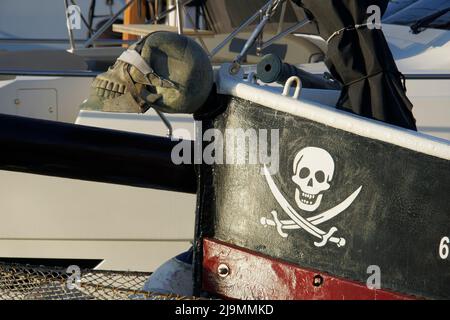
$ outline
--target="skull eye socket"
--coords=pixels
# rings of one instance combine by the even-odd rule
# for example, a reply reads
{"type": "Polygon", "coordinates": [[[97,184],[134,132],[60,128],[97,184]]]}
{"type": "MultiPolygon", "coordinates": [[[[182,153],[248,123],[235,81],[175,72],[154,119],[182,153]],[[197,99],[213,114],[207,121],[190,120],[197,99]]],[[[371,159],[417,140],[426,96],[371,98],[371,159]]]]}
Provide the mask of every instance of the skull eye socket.
{"type": "Polygon", "coordinates": [[[310,175],[310,171],[307,167],[303,167],[303,169],[302,167],[299,173],[299,177],[302,179],[305,179],[306,178],[310,175]]]}
{"type": "Polygon", "coordinates": [[[323,183],[325,180],[325,175],[323,171],[317,171],[315,174],[316,181],[320,183],[323,183]]]}

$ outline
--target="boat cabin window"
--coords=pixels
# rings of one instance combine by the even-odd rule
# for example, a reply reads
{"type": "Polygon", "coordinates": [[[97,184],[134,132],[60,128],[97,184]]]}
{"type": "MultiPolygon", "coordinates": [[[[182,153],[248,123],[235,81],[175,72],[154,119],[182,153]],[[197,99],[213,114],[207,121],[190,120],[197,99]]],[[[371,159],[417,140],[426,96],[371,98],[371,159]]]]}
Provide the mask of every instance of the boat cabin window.
{"type": "Polygon", "coordinates": [[[450,30],[450,0],[398,0],[396,1],[391,1],[387,10],[383,18],[383,23],[410,26],[412,26],[422,20],[423,22],[421,25],[422,28],[430,28],[450,30]],[[432,15],[436,15],[434,19],[432,15]],[[429,17],[431,19],[424,19],[429,17]]]}

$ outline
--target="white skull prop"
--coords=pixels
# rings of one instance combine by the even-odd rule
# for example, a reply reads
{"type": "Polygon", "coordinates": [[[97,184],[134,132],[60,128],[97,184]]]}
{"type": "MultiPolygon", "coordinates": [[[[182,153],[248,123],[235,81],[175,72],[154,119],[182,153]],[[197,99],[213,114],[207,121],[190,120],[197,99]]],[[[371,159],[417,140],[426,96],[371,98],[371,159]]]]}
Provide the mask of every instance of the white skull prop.
{"type": "Polygon", "coordinates": [[[328,152],[320,148],[314,147],[306,147],[298,152],[293,163],[293,170],[294,174],[292,178],[293,182],[297,185],[295,192],[295,201],[300,209],[311,212],[316,210],[319,206],[322,200],[323,192],[330,188],[330,183],[333,177],[335,167],[333,158],[331,156],[328,152]]]}

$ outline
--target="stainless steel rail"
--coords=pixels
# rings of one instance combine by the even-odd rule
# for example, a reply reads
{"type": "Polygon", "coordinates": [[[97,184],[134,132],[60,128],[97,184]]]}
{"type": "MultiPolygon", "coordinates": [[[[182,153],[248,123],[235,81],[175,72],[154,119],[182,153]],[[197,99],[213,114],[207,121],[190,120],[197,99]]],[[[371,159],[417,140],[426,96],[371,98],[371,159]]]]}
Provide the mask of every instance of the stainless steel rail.
{"type": "Polygon", "coordinates": [[[84,47],[88,47],[93,44],[95,40],[113,24],[118,18],[130,5],[134,3],[135,0],[129,0],[120,10],[109,19],[106,23],[101,26],[97,32],[96,32],[85,42],[84,47]]]}

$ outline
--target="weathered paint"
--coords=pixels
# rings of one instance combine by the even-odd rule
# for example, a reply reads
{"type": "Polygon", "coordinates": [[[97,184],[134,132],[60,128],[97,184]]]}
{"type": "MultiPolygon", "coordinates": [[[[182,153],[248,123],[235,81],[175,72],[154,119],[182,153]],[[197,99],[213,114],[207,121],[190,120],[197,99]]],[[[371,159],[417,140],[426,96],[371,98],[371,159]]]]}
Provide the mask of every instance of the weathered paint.
{"type": "MultiPolygon", "coordinates": [[[[210,127],[223,132],[229,129],[253,130],[257,137],[259,130],[279,130],[279,142],[270,142],[270,150],[275,144],[275,153],[280,161],[260,159],[260,163],[203,165],[200,171],[196,241],[198,258],[202,253],[202,238],[211,238],[307,269],[320,271],[338,278],[365,284],[368,279],[375,280],[381,276],[381,288],[393,292],[430,299],[450,299],[450,258],[444,253],[448,245],[441,241],[450,235],[449,208],[450,167],[447,160],[410,150],[390,143],[365,137],[285,112],[234,97],[220,96],[224,111],[209,121],[202,120],[203,133],[210,127]],[[266,173],[266,167],[280,169],[271,176],[266,173]],[[327,179],[319,179],[311,172],[322,172],[327,179]],[[307,176],[300,177],[301,169],[307,169],[307,176]],[[302,205],[302,200],[315,207],[302,205]]],[[[238,140],[224,136],[224,154],[234,150],[238,140]]],[[[196,290],[201,288],[202,259],[196,259],[196,290]]],[[[254,137],[252,146],[259,146],[254,137]]],[[[246,155],[255,152],[249,147],[246,155]]]]}
{"type": "Polygon", "coordinates": [[[204,238],[203,243],[203,290],[228,298],[239,299],[266,299],[299,300],[319,299],[330,300],[407,300],[414,299],[414,297],[388,291],[369,289],[365,284],[341,279],[319,272],[305,269],[295,265],[261,255],[257,253],[212,239],[204,238]],[[220,265],[226,265],[229,270],[226,276],[220,276],[218,270],[220,265]]]}

